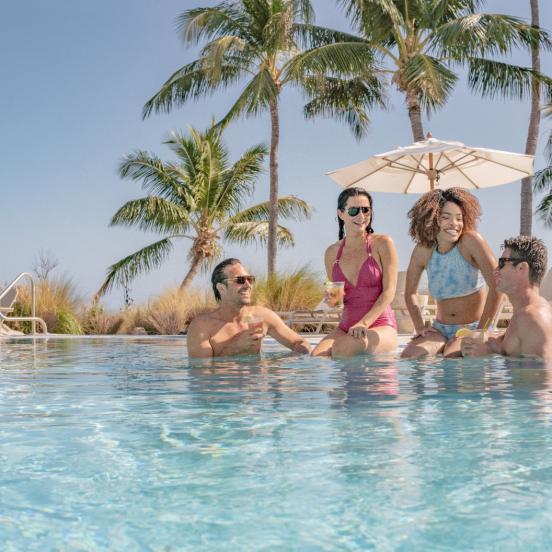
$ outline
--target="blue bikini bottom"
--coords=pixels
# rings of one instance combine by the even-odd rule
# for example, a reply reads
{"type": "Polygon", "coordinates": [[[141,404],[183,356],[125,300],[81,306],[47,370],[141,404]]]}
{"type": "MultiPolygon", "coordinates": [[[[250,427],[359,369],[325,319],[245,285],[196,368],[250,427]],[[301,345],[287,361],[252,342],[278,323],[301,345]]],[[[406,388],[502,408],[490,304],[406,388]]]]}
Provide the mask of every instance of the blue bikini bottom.
{"type": "Polygon", "coordinates": [[[432,326],[434,328],[438,331],[448,340],[452,339],[455,335],[457,330],[463,327],[473,330],[477,329],[478,321],[468,324],[443,324],[439,322],[434,320],[432,326]]]}

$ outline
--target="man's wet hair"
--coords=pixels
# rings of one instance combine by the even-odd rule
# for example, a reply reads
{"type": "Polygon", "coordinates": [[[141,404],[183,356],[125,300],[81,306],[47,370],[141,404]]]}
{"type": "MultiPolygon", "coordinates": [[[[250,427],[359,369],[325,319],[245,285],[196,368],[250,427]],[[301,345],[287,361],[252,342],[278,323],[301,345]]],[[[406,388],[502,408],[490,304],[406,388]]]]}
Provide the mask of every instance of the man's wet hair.
{"type": "Polygon", "coordinates": [[[212,286],[214,295],[217,302],[221,302],[221,297],[219,292],[216,286],[218,283],[222,283],[225,281],[226,277],[224,270],[227,266],[238,264],[241,264],[240,260],[235,258],[229,258],[224,260],[215,267],[212,274],[211,279],[212,286]]]}
{"type": "Polygon", "coordinates": [[[527,263],[529,267],[529,278],[531,283],[539,286],[546,272],[547,264],[547,248],[543,241],[533,236],[518,236],[504,240],[503,249],[508,248],[511,252],[511,256],[527,263]]]}

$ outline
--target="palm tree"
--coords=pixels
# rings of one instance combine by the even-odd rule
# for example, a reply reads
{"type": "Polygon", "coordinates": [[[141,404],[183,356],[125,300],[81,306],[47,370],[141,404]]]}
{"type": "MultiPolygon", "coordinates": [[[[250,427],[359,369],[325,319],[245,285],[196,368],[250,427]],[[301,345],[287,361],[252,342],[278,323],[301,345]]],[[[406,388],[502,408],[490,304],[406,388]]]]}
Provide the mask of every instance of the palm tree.
{"type": "MultiPolygon", "coordinates": [[[[552,81],[533,69],[513,65],[491,59],[494,54],[506,55],[518,46],[552,45],[546,33],[532,27],[518,18],[502,14],[483,14],[476,11],[481,2],[474,0],[339,0],[358,34],[350,34],[322,29],[311,29],[308,38],[312,47],[294,58],[292,70],[299,74],[308,71],[325,71],[328,57],[348,60],[348,71],[354,74],[371,74],[383,84],[392,83],[404,96],[414,140],[419,141],[425,138],[421,115],[424,110],[429,113],[445,104],[458,79],[457,68],[464,66],[468,71],[468,81],[471,88],[483,96],[491,97],[498,94],[523,98],[531,92],[534,80],[552,86],[552,81]]],[[[333,67],[339,71],[346,67],[333,67]]]]}
{"type": "MultiPolygon", "coordinates": [[[[113,216],[110,225],[131,226],[161,234],[163,238],[127,256],[109,267],[106,278],[97,294],[102,295],[115,285],[126,285],[137,276],[161,265],[172,249],[177,238],[185,238],[192,242],[188,255],[190,265],[179,289],[186,290],[201,267],[206,267],[222,255],[220,240],[242,244],[266,242],[269,209],[266,202],[244,208],[245,200],[253,194],[255,182],[260,174],[267,151],[265,146],[257,145],[247,150],[235,164],[230,164],[228,151],[222,140],[220,128],[213,126],[202,134],[191,128],[188,137],[174,131],[165,143],[177,156],[179,162],[165,162],[147,152],[138,151],[125,157],[119,168],[120,177],[140,181],[149,195],[143,198],[126,202],[113,216]]],[[[279,198],[277,207],[280,217],[298,220],[310,217],[311,209],[307,203],[293,196],[279,198]]],[[[277,236],[280,245],[294,245],[293,235],[286,227],[278,225],[277,236]]]]}
{"type": "MultiPolygon", "coordinates": [[[[179,17],[179,28],[185,41],[196,44],[207,39],[198,59],[177,70],[144,106],[144,118],[154,111],[170,111],[173,107],[246,80],[246,84],[235,103],[221,121],[222,126],[243,115],[252,116],[269,111],[271,124],[270,159],[270,189],[268,243],[268,274],[274,274],[276,267],[276,244],[278,217],[278,193],[279,143],[280,123],[279,116],[280,94],[284,87],[293,86],[301,88],[309,99],[314,100],[305,106],[305,117],[313,117],[317,115],[334,116],[348,122],[359,137],[367,127],[368,119],[365,108],[382,103],[381,88],[378,80],[373,78],[342,79],[337,75],[328,81],[322,77],[290,70],[294,58],[300,51],[302,40],[312,28],[313,11],[309,0],[243,0],[221,3],[213,7],[189,9],[179,17]],[[323,83],[327,85],[322,94],[321,87],[323,83]]],[[[343,58],[332,61],[340,68],[348,65],[348,61],[343,58]]]]}
{"type": "MultiPolygon", "coordinates": [[[[533,79],[531,91],[531,108],[525,153],[534,156],[536,152],[538,140],[540,117],[540,108],[541,86],[537,79],[533,79]]],[[[530,176],[522,179],[520,203],[520,235],[532,235],[532,216],[533,212],[532,199],[533,178],[530,176]]],[[[531,23],[532,27],[539,28],[539,7],[538,0],[530,0],[531,14],[531,23]]],[[[537,72],[540,72],[540,49],[538,44],[531,45],[532,69],[537,72]]]]}
{"type": "MultiPolygon", "coordinates": [[[[536,209],[536,213],[548,228],[552,228],[552,130],[548,139],[546,150],[549,165],[536,173],[534,180],[534,193],[544,193],[536,209]]],[[[543,116],[552,117],[552,102],[543,108],[543,116]]]]}

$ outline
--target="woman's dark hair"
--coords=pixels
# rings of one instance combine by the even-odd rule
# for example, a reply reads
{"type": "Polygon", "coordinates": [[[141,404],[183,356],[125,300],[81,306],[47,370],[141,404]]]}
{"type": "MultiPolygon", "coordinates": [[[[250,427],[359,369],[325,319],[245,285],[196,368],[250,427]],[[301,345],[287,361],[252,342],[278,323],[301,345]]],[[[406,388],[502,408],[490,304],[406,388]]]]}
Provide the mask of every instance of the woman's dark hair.
{"type": "Polygon", "coordinates": [[[407,216],[410,220],[409,234],[415,242],[429,248],[434,246],[439,230],[439,220],[442,208],[446,202],[452,202],[462,209],[463,221],[463,232],[475,230],[481,214],[480,204],[476,197],[463,188],[453,187],[445,190],[436,189],[421,196],[409,211],[407,216]]]}
{"type": "MultiPolygon", "coordinates": [[[[349,198],[359,196],[363,196],[368,199],[370,206],[370,222],[366,229],[366,233],[370,234],[374,232],[372,227],[373,217],[373,201],[371,195],[366,190],[359,188],[347,188],[338,195],[337,207],[339,210],[344,211],[349,198]]],[[[343,239],[344,235],[344,221],[338,217],[339,231],[339,240],[343,239]]]]}

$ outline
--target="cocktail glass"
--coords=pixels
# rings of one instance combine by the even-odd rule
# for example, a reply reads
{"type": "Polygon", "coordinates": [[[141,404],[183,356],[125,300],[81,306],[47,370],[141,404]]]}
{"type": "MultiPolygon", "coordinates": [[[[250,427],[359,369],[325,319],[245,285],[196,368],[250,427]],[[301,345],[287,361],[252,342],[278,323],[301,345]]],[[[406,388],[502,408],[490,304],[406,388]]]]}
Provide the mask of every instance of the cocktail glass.
{"type": "Polygon", "coordinates": [[[263,331],[263,318],[260,317],[255,315],[247,315],[244,319],[244,320],[248,325],[248,329],[251,330],[255,329],[263,331]]]}
{"type": "Polygon", "coordinates": [[[344,282],[326,282],[325,287],[326,294],[325,301],[329,306],[335,308],[339,308],[343,306],[344,290],[344,282]]]}

